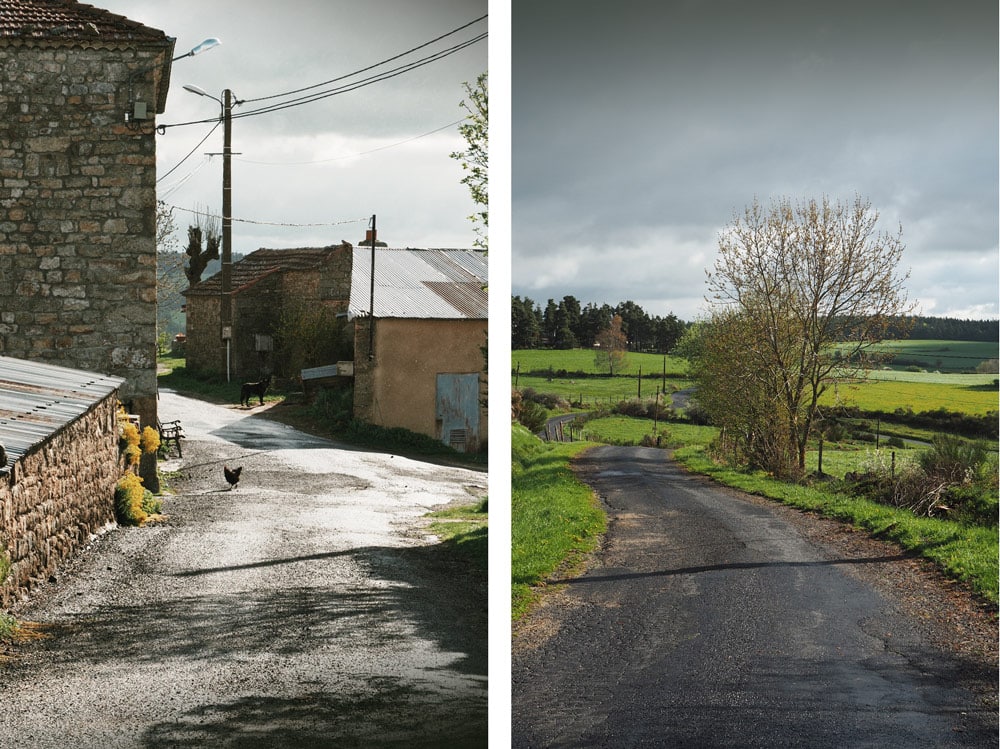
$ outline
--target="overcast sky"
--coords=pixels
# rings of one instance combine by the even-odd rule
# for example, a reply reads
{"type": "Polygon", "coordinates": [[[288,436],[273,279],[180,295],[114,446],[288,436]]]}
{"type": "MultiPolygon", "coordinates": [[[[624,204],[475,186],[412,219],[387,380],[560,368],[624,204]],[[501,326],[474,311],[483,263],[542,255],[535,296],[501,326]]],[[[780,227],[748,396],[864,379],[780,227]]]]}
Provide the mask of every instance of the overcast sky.
{"type": "Polygon", "coordinates": [[[514,0],[512,14],[512,292],[541,303],[571,294],[583,302],[612,303],[631,299],[653,314],[693,319],[704,306],[704,270],[713,263],[720,230],[757,197],[766,206],[773,198],[852,200],[858,193],[881,215],[880,227],[893,234],[902,225],[910,297],[926,315],[980,318],[998,315],[998,22],[996,0],[896,0],[823,2],[719,0],[665,0],[659,3],[576,0],[514,0]]]}
{"type": "MultiPolygon", "coordinates": [[[[464,82],[473,82],[487,67],[487,39],[442,60],[358,90],[278,112],[233,120],[233,249],[245,253],[258,249],[330,245],[344,239],[356,244],[364,237],[370,215],[376,214],[379,237],[391,246],[430,247],[472,247],[475,236],[468,217],[474,210],[459,162],[448,156],[466,145],[453,122],[463,119],[464,82]],[[238,219],[284,224],[338,224],[333,226],[297,227],[242,223],[238,219]]],[[[182,89],[187,83],[220,98],[227,87],[241,100],[272,96],[333,79],[395,56],[487,14],[487,0],[370,0],[334,4],[318,0],[286,0],[277,3],[241,0],[90,0],[92,4],[176,36],[175,56],[184,54],[207,37],[220,38],[221,47],[174,63],[166,111],[156,122],[169,125],[218,116],[220,104],[182,89]]],[[[169,128],[157,138],[158,196],[177,208],[174,213],[183,244],[192,215],[180,209],[204,209],[221,214],[222,158],[203,155],[222,151],[224,129],[220,127],[198,148],[197,144],[212,129],[211,123],[169,128]],[[169,176],[164,176],[194,148],[195,153],[169,176]]],[[[484,20],[399,62],[408,62],[488,31],[484,20]]],[[[234,116],[276,100],[236,106],[234,116]]]]}

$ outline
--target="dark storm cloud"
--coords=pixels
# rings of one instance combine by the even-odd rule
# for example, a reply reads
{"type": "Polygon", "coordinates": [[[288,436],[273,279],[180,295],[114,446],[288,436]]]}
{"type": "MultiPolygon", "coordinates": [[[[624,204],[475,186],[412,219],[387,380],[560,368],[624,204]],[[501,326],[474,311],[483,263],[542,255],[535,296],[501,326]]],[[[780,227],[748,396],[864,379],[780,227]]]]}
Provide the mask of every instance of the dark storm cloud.
{"type": "Polygon", "coordinates": [[[949,285],[915,286],[942,253],[966,258],[947,273],[996,315],[997,95],[996,9],[994,3],[805,3],[667,2],[651,7],[646,3],[515,2],[512,15],[513,291],[543,298],[571,293],[587,301],[582,289],[606,290],[607,302],[644,296],[659,300],[656,311],[691,315],[719,230],[752,199],[866,196],[881,214],[887,232],[902,224],[908,251],[903,261],[915,267],[910,295],[933,304],[936,315],[970,307],[968,296],[950,301],[938,293],[949,285]],[[619,256],[645,269],[633,287],[610,259],[619,256]]]}

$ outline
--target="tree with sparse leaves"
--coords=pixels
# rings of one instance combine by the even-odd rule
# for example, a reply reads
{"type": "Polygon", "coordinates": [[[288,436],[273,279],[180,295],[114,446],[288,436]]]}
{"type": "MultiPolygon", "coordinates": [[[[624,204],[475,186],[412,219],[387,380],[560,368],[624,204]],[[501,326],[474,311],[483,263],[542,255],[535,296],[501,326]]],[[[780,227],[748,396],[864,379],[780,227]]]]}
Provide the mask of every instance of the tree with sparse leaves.
{"type": "Polygon", "coordinates": [[[219,259],[220,253],[221,232],[218,218],[211,216],[207,212],[197,214],[196,223],[188,227],[188,244],[186,251],[188,262],[185,272],[191,287],[200,282],[202,274],[210,261],[219,259]],[[203,237],[205,245],[202,249],[203,237]]]}
{"type": "Polygon", "coordinates": [[[460,182],[468,186],[473,202],[480,208],[469,217],[473,222],[477,236],[474,245],[485,250],[488,245],[488,73],[481,73],[474,84],[464,83],[468,97],[460,103],[469,114],[459,127],[459,131],[466,141],[467,146],[466,150],[451,153],[451,157],[461,162],[462,168],[467,173],[460,182]]]}
{"type": "Polygon", "coordinates": [[[607,369],[611,377],[624,368],[627,358],[628,341],[622,327],[622,318],[616,314],[612,319],[610,325],[598,333],[596,340],[595,362],[598,369],[607,369]]]}
{"type": "Polygon", "coordinates": [[[749,439],[781,440],[784,446],[767,448],[775,464],[761,466],[777,473],[804,470],[807,443],[821,417],[820,398],[836,378],[861,374],[857,371],[873,363],[873,346],[885,338],[887,330],[912,312],[903,286],[909,274],[898,272],[903,251],[902,228],[891,234],[877,230],[878,214],[868,202],[858,197],[851,203],[811,200],[795,204],[783,198],[766,209],[755,200],[720,235],[718,257],[708,280],[715,345],[694,367],[699,378],[699,400],[710,411],[722,411],[710,399],[735,396],[753,406],[755,423],[744,425],[749,439]]]}

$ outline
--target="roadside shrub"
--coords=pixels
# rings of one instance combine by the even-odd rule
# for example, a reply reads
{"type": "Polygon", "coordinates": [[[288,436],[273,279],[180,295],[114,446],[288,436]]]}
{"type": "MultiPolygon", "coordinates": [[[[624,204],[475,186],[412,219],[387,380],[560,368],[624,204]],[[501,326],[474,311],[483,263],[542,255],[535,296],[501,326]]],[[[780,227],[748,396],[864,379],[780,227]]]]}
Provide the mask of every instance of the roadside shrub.
{"type": "Polygon", "coordinates": [[[971,442],[952,435],[940,434],[934,437],[932,447],[920,456],[920,466],[929,474],[955,484],[969,483],[977,479],[986,462],[990,451],[982,441],[971,442]]]}
{"type": "Polygon", "coordinates": [[[998,513],[1000,507],[995,487],[985,486],[981,484],[950,486],[942,497],[942,501],[949,509],[949,517],[959,522],[990,527],[996,527],[998,523],[998,513]]]}
{"type": "Polygon", "coordinates": [[[138,526],[143,524],[147,518],[147,514],[142,507],[145,494],[145,490],[142,484],[142,479],[134,473],[128,473],[118,481],[115,488],[114,497],[115,512],[117,521],[120,525],[138,526]]]}
{"type": "Polygon", "coordinates": [[[353,417],[353,388],[324,388],[316,396],[311,407],[314,414],[322,420],[336,424],[349,422],[353,417]]]}
{"type": "Polygon", "coordinates": [[[148,515],[160,514],[162,511],[162,499],[157,497],[150,491],[144,488],[141,506],[142,511],[148,515]]]}
{"type": "Polygon", "coordinates": [[[569,408],[569,402],[558,395],[550,393],[540,393],[531,388],[525,388],[520,391],[522,401],[529,401],[537,404],[548,410],[565,410],[569,408]]]}
{"type": "Polygon", "coordinates": [[[533,434],[539,432],[544,428],[547,416],[547,412],[543,406],[532,400],[523,398],[525,393],[513,390],[511,399],[512,419],[526,427],[533,434]]]}

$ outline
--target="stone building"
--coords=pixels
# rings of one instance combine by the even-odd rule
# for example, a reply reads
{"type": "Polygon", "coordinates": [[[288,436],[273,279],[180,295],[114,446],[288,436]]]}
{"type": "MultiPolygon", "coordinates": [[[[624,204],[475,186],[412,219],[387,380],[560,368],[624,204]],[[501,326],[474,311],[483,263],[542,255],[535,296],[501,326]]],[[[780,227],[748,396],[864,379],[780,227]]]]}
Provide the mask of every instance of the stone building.
{"type": "Polygon", "coordinates": [[[164,33],[94,7],[69,0],[5,0],[0,6],[0,61],[4,73],[0,89],[0,331],[0,354],[123,377],[121,396],[146,423],[156,422],[156,377],[155,114],[164,111],[174,44],[164,33]]]}
{"type": "Polygon", "coordinates": [[[220,320],[221,290],[221,272],[193,286],[186,291],[186,367],[192,371],[226,376],[227,370],[231,379],[255,379],[275,371],[284,376],[296,376],[297,372],[284,371],[283,363],[274,361],[275,340],[279,335],[283,315],[299,309],[317,306],[327,307],[333,315],[347,311],[352,261],[352,245],[345,242],[328,247],[273,250],[259,249],[231,266],[232,329],[228,341],[223,337],[220,320]]]}
{"type": "Polygon", "coordinates": [[[6,607],[38,581],[46,580],[61,562],[85,545],[93,535],[114,522],[114,484],[122,472],[118,449],[117,395],[123,381],[119,378],[45,364],[0,356],[0,445],[4,446],[0,469],[0,607],[6,607]]]}
{"type": "Polygon", "coordinates": [[[384,427],[399,427],[431,436],[460,451],[473,452],[485,448],[488,429],[486,413],[486,360],[483,350],[488,341],[487,255],[480,251],[456,249],[375,249],[374,306],[372,302],[371,247],[357,247],[354,252],[349,314],[355,321],[354,414],[357,419],[384,427]]]}

